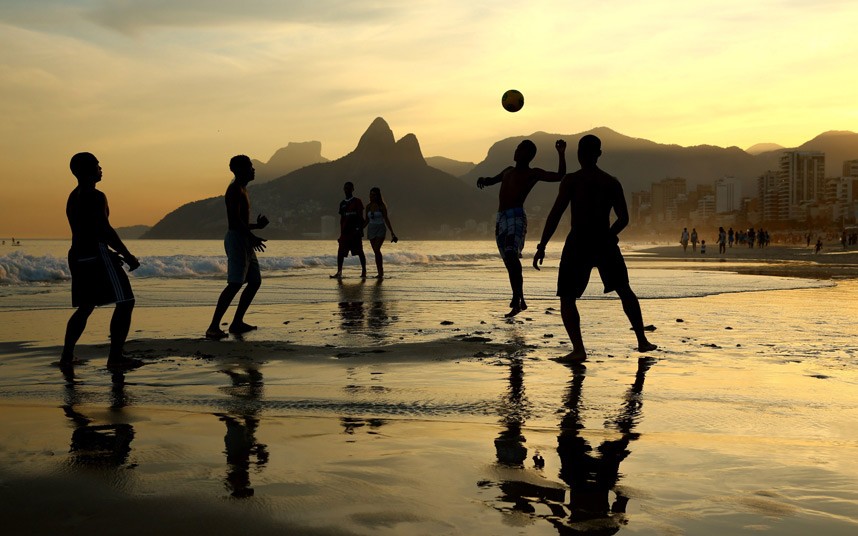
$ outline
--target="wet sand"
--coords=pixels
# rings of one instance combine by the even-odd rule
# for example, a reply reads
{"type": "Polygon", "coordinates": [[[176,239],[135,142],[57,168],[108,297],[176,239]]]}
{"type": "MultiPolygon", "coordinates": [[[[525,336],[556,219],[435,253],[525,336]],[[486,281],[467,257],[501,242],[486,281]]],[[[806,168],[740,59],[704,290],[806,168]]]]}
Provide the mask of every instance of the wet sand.
{"type": "Polygon", "coordinates": [[[175,534],[204,531],[214,534],[712,534],[854,534],[858,529],[858,388],[858,281],[851,278],[823,288],[736,293],[696,298],[642,300],[645,320],[659,327],[650,337],[661,349],[641,360],[617,300],[589,300],[580,305],[590,358],[584,367],[570,367],[554,360],[569,351],[555,300],[537,299],[516,319],[505,321],[502,302],[391,302],[381,310],[371,302],[334,303],[300,307],[261,304],[247,318],[262,327],[241,340],[207,341],[200,337],[211,311],[208,307],[138,307],[127,352],[145,362],[141,368],[115,375],[104,368],[109,310],[94,313],[78,355],[87,361],[65,376],[52,365],[69,310],[0,311],[0,434],[0,513],[7,534],[175,534]]]}

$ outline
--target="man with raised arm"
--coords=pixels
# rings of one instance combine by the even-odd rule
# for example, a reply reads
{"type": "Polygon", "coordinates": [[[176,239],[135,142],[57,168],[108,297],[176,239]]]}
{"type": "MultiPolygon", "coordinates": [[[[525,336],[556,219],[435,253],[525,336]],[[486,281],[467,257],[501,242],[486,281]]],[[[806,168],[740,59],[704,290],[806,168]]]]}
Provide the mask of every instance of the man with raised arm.
{"type": "Polygon", "coordinates": [[[525,139],[519,144],[514,153],[515,166],[510,166],[494,177],[479,177],[476,186],[481,189],[501,182],[498,211],[496,217],[496,242],[508,274],[512,291],[511,310],[504,316],[511,317],[528,308],[523,293],[523,278],[520,257],[523,249],[527,227],[527,220],[523,205],[528,195],[538,181],[557,182],[564,177],[566,169],[565,154],[566,142],[558,139],[555,144],[559,159],[558,172],[554,173],[537,168],[531,168],[530,164],[536,154],[536,145],[530,140],[525,139]]]}
{"type": "Polygon", "coordinates": [[[77,308],[68,322],[59,366],[70,367],[75,363],[74,349],[86,326],[88,319],[95,307],[112,303],[116,304],[110,325],[110,348],[107,363],[109,368],[130,368],[140,363],[123,355],[123,349],[129,330],[135,300],[128,277],[121,267],[123,263],[127,263],[131,272],[141,265],[136,257],[131,254],[109,222],[109,210],[106,195],[95,188],[102,179],[102,170],[96,156],[87,152],[74,154],[70,161],[70,170],[79,183],[67,200],[66,212],[72,234],[72,243],[68,257],[72,281],[72,305],[77,308]]]}
{"type": "Polygon", "coordinates": [[[561,312],[564,326],[572,342],[573,350],[563,360],[574,362],[585,361],[586,353],[581,334],[580,317],[576,303],[586,288],[593,267],[597,267],[606,292],[616,291],[637,338],[637,349],[641,352],[653,351],[658,347],[647,340],[639,302],[629,284],[628,273],[618,242],[618,234],[629,224],[629,215],[621,184],[617,179],[598,168],[597,162],[602,153],[600,138],[586,134],[579,142],[577,154],[581,169],[564,177],[561,182],[557,198],[547,219],[541,240],[533,259],[533,265],[537,270],[544,259],[546,246],[556,229],[566,207],[570,207],[571,228],[562,253],[558,276],[557,293],[561,300],[561,312]],[[613,211],[617,219],[611,224],[609,215],[613,211]]]}
{"type": "Polygon", "coordinates": [[[261,285],[261,275],[255,251],[264,252],[266,240],[253,235],[252,230],[265,228],[270,221],[263,215],[258,215],[255,225],[249,222],[250,204],[247,188],[248,183],[254,180],[255,172],[250,158],[245,155],[236,155],[230,160],[229,167],[235,176],[225,192],[225,202],[227,211],[228,229],[224,241],[224,245],[228,260],[227,285],[219,297],[211,323],[206,332],[206,338],[217,340],[228,336],[220,327],[220,323],[230,304],[243,285],[247,284],[241,295],[233,320],[228,329],[230,333],[239,335],[257,328],[244,322],[244,316],[261,285]]]}

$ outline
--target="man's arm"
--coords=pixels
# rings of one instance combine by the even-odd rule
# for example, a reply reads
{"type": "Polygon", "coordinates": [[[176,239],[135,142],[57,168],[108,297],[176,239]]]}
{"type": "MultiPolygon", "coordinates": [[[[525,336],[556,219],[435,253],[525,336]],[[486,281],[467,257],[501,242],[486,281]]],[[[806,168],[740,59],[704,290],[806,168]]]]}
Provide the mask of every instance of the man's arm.
{"type": "Polygon", "coordinates": [[[133,271],[141,265],[136,257],[129,251],[122,241],[118,234],[109,222],[109,209],[106,197],[102,193],[101,198],[103,205],[103,209],[98,212],[104,216],[102,223],[103,232],[107,243],[112,249],[120,254],[125,262],[129,265],[129,271],[133,271]]]}
{"type": "Polygon", "coordinates": [[[501,182],[506,172],[512,168],[507,166],[504,170],[494,177],[479,177],[477,180],[477,187],[482,190],[484,187],[493,185],[501,182]]]}
{"type": "Polygon", "coordinates": [[[540,269],[538,265],[543,263],[545,252],[545,247],[553,235],[566,208],[569,204],[571,197],[571,177],[567,176],[561,181],[556,200],[546,220],[542,235],[540,242],[536,247],[536,252],[533,259],[533,266],[538,270],[540,269]]]}
{"type": "Polygon", "coordinates": [[[610,230],[614,236],[618,236],[621,231],[629,224],[629,215],[627,206],[622,187],[618,182],[616,187],[612,189],[612,206],[617,218],[615,222],[611,225],[610,230]]]}

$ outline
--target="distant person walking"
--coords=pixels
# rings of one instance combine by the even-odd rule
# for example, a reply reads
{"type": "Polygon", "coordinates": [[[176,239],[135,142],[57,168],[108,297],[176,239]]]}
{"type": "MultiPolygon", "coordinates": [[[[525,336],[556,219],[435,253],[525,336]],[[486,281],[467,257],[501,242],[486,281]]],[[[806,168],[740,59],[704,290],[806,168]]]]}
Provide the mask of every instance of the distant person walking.
{"type": "Polygon", "coordinates": [[[116,304],[110,324],[110,347],[107,364],[111,368],[130,368],[140,363],[123,355],[123,348],[129,331],[135,299],[128,277],[121,267],[124,262],[132,272],[141,265],[136,257],[131,254],[109,222],[109,209],[106,196],[95,187],[102,179],[102,170],[96,156],[87,152],[74,154],[70,161],[70,168],[78,183],[69,196],[66,207],[66,213],[72,233],[72,243],[68,256],[72,282],[72,306],[77,308],[68,321],[60,362],[60,366],[73,366],[75,346],[85,329],[88,319],[95,307],[112,303],[116,304]]]}
{"type": "Polygon", "coordinates": [[[723,254],[726,253],[726,243],[728,239],[727,233],[723,227],[719,227],[718,242],[719,250],[719,254],[723,254]]]}
{"type": "Polygon", "coordinates": [[[585,360],[587,355],[583,342],[576,300],[582,295],[587,286],[592,268],[597,267],[606,292],[616,291],[637,338],[637,349],[641,352],[653,351],[658,347],[647,340],[639,302],[629,284],[628,273],[619,245],[619,233],[629,224],[629,216],[622,186],[619,181],[599,168],[597,162],[602,153],[600,138],[588,134],[579,140],[578,157],[581,169],[564,177],[561,182],[557,198],[547,219],[541,240],[533,259],[533,265],[537,270],[544,259],[546,245],[555,231],[566,207],[570,207],[572,225],[562,253],[558,277],[557,294],[560,298],[563,323],[574,348],[563,360],[576,362],[585,360]],[[616,217],[614,224],[609,223],[612,209],[616,217]]]}
{"type": "Polygon", "coordinates": [[[735,235],[735,233],[731,226],[728,231],[728,239],[729,247],[732,248],[734,243],[735,235]]]}
{"type": "Polygon", "coordinates": [[[817,254],[821,251],[823,247],[823,243],[821,239],[821,237],[819,237],[815,245],[815,254],[817,254]]]}
{"type": "Polygon", "coordinates": [[[364,221],[364,206],[361,200],[353,195],[354,191],[354,184],[348,180],[343,187],[345,198],[340,204],[339,208],[341,233],[338,239],[337,272],[329,277],[338,279],[342,277],[343,260],[350,254],[358,256],[361,266],[361,278],[366,278],[366,259],[362,245],[364,221]]]}
{"type": "Polygon", "coordinates": [[[511,310],[504,316],[510,318],[527,309],[523,293],[523,277],[520,259],[524,244],[527,228],[527,219],[523,206],[528,195],[538,181],[559,182],[566,173],[565,151],[566,143],[563,139],[556,141],[555,146],[559,157],[558,172],[554,173],[537,168],[531,168],[530,164],[537,152],[536,145],[530,140],[523,140],[517,147],[513,156],[515,166],[510,166],[494,177],[479,177],[476,186],[481,189],[501,182],[495,231],[497,245],[507,271],[512,291],[511,310]]]}
{"type": "Polygon", "coordinates": [[[682,245],[684,254],[686,251],[687,253],[687,248],[689,241],[689,234],[687,228],[683,228],[683,230],[681,234],[680,243],[682,245]]]}
{"type": "Polygon", "coordinates": [[[364,223],[367,229],[367,237],[370,242],[374,254],[377,271],[376,279],[383,279],[384,275],[383,261],[383,257],[381,253],[381,248],[386,237],[386,231],[390,228],[392,244],[398,242],[398,238],[392,228],[388,215],[387,207],[384,201],[379,187],[370,188],[369,201],[366,207],[366,215],[364,223]]]}
{"type": "Polygon", "coordinates": [[[691,234],[691,239],[692,249],[693,253],[696,253],[697,249],[698,238],[698,234],[695,227],[694,229],[693,227],[691,234]]]}
{"type": "Polygon", "coordinates": [[[266,247],[263,239],[254,235],[251,231],[265,228],[270,221],[263,215],[258,215],[255,224],[250,223],[250,201],[246,186],[255,179],[255,171],[249,157],[245,155],[236,155],[229,161],[229,168],[235,177],[226,190],[225,197],[228,225],[228,229],[224,239],[224,246],[228,261],[227,285],[219,297],[210,325],[205,334],[206,338],[216,340],[229,336],[220,327],[220,323],[232,301],[242,287],[246,283],[228,331],[233,334],[241,335],[257,328],[244,322],[244,317],[261,284],[261,275],[256,252],[263,252],[266,247]]]}

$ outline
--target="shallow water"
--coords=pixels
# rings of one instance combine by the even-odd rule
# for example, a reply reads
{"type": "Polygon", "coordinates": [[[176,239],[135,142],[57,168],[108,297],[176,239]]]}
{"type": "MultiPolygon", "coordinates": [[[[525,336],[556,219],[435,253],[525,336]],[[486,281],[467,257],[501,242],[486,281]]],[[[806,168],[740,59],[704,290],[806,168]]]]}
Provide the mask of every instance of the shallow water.
{"type": "Polygon", "coordinates": [[[587,299],[580,306],[590,358],[586,368],[571,368],[552,360],[569,351],[552,290],[554,270],[525,272],[531,308],[513,320],[505,320],[506,278],[490,247],[457,250],[447,243],[451,255],[470,254],[467,260],[389,265],[390,280],[361,282],[353,265],[341,285],[327,278],[327,265],[270,273],[249,317],[261,328],[241,340],[205,341],[200,337],[223,281],[212,278],[147,277],[134,279],[139,305],[127,351],[146,365],[117,375],[103,368],[109,311],[95,311],[78,353],[88,361],[67,378],[52,366],[68,314],[67,282],[11,284],[0,301],[0,508],[9,530],[38,534],[146,533],[231,532],[326,534],[691,534],[854,534],[858,528],[858,471],[853,460],[858,444],[858,348],[854,319],[858,317],[858,284],[682,270],[630,256],[632,286],[642,295],[645,320],[659,327],[650,337],[661,347],[652,360],[640,361],[617,299],[587,299]]]}

